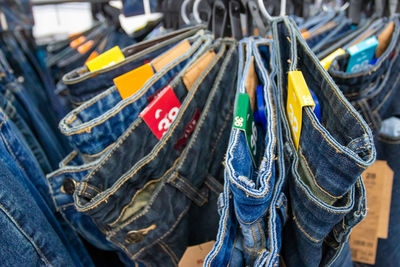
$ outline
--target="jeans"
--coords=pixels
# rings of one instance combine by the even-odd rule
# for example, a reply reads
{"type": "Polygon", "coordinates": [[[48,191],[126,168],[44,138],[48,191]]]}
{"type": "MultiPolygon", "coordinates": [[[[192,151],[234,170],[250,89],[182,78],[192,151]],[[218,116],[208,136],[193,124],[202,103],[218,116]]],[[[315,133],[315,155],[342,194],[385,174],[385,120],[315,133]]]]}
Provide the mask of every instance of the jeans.
{"type": "MultiPolygon", "coordinates": [[[[159,141],[139,117],[104,156],[101,163],[79,184],[73,198],[78,210],[89,215],[107,235],[108,239],[115,244],[133,260],[147,264],[168,266],[177,264],[188,243],[188,236],[184,235],[190,227],[188,220],[181,219],[189,212],[191,201],[200,207],[208,202],[208,188],[213,187],[215,179],[207,177],[207,168],[201,169],[197,180],[197,173],[193,176],[191,167],[196,157],[194,152],[203,144],[202,140],[206,135],[194,135],[184,142],[184,137],[189,125],[201,114],[199,126],[203,119],[208,123],[214,120],[215,112],[211,112],[210,105],[215,109],[223,98],[223,93],[228,94],[228,89],[232,82],[229,73],[219,72],[230,64],[233,68],[235,47],[231,41],[217,41],[213,49],[218,49],[214,58],[187,93],[182,77],[187,67],[169,84],[182,104],[179,113],[166,134],[159,141]],[[190,176],[185,178],[185,171],[190,176]],[[207,182],[211,186],[204,186],[207,182]],[[122,156],[124,161],[119,160],[122,156]],[[189,160],[185,163],[187,156],[189,160]],[[186,152],[186,148],[191,150],[186,152]]],[[[219,125],[224,124],[225,116],[220,116],[219,125]]],[[[205,140],[204,145],[217,140],[205,140]]],[[[209,165],[204,162],[199,167],[209,165]]],[[[224,153],[218,152],[219,158],[224,153]]]]}
{"type": "Polygon", "coordinates": [[[195,60],[207,48],[211,41],[211,36],[207,35],[194,40],[190,49],[184,54],[169,64],[164,68],[155,74],[145,85],[145,86],[129,98],[122,100],[117,88],[114,86],[106,91],[77,108],[67,115],[60,123],[61,132],[67,136],[72,146],[80,152],[87,161],[101,153],[117,140],[133,121],[137,119],[138,114],[149,104],[156,94],[160,91],[187,65],[190,60],[195,60]]]}
{"type": "Polygon", "coordinates": [[[276,87],[267,70],[274,69],[271,61],[273,54],[272,42],[268,40],[262,40],[244,39],[239,46],[239,61],[237,93],[245,93],[245,85],[249,72],[251,57],[254,57],[255,67],[260,83],[263,87],[267,125],[265,132],[261,127],[257,126],[258,146],[260,151],[255,159],[257,165],[253,165],[253,163],[244,133],[234,127],[231,131],[226,160],[224,193],[220,196],[219,205],[221,216],[219,229],[216,243],[206,259],[205,266],[269,266],[277,263],[281,242],[280,232],[285,219],[286,199],[285,195],[281,192],[282,174],[280,170],[283,158],[281,153],[282,149],[280,145],[278,129],[278,122],[274,97],[276,87]]]}
{"type": "Polygon", "coordinates": [[[166,51],[180,41],[196,33],[199,29],[199,27],[194,27],[194,28],[182,30],[159,38],[155,40],[136,44],[125,48],[122,51],[125,56],[125,60],[115,65],[99,70],[91,72],[85,67],[80,67],[64,75],[63,82],[67,85],[72,103],[73,105],[78,106],[109,88],[109,87],[113,86],[113,79],[150,61],[166,51]]]}
{"type": "MultiPolygon", "coordinates": [[[[400,25],[399,16],[394,16],[388,22],[393,21],[395,25],[391,40],[387,48],[374,65],[369,65],[365,70],[350,74],[344,72],[343,69],[347,61],[347,57],[339,57],[334,60],[334,64],[328,71],[346,97],[361,114],[371,127],[374,133],[374,139],[377,150],[377,159],[387,161],[394,172],[394,179],[392,191],[392,198],[389,225],[389,234],[387,239],[379,239],[375,266],[395,266],[399,259],[400,255],[396,253],[398,244],[396,237],[400,229],[397,222],[399,213],[398,196],[399,187],[398,182],[399,168],[398,170],[399,162],[397,155],[398,143],[398,135],[395,130],[398,129],[399,123],[395,116],[400,116],[400,109],[396,99],[400,98],[400,87],[399,70],[400,60],[399,53],[400,25]]],[[[368,266],[368,265],[357,263],[356,266],[368,266]]]]}
{"type": "Polygon", "coordinates": [[[2,168],[2,184],[1,206],[2,213],[1,224],[10,231],[4,231],[2,240],[7,240],[1,254],[2,262],[11,262],[24,259],[39,263],[43,260],[46,265],[58,265],[62,262],[73,262],[73,265],[82,266],[93,266],[92,262],[78,236],[61,220],[54,215],[54,206],[49,199],[50,195],[46,180],[41,172],[37,163],[22,138],[13,124],[4,113],[0,113],[1,122],[0,129],[0,148],[1,152],[0,161],[2,168]],[[20,249],[27,251],[20,253],[20,249]]]}
{"type": "Polygon", "coordinates": [[[288,18],[274,21],[273,26],[274,36],[278,58],[278,87],[284,129],[285,155],[285,160],[287,167],[288,198],[290,205],[288,219],[283,230],[283,240],[282,255],[287,266],[315,266],[319,265],[340,266],[352,266],[347,242],[351,229],[366,215],[366,202],[365,191],[360,175],[366,168],[374,162],[376,155],[372,133],[367,124],[344,97],[306,44],[299,31],[288,18]],[[303,108],[301,133],[298,150],[294,147],[290,133],[290,129],[283,108],[286,104],[288,79],[287,72],[295,70],[301,71],[309,88],[313,90],[321,105],[321,121],[319,121],[310,107],[303,108]]]}

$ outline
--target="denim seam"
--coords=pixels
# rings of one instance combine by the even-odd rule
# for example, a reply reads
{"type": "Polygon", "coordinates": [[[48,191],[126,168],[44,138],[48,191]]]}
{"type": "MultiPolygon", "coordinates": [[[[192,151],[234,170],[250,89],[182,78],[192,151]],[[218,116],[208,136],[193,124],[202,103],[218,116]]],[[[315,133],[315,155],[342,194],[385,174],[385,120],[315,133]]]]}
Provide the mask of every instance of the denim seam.
{"type": "Polygon", "coordinates": [[[211,104],[216,96],[217,90],[221,81],[223,77],[223,70],[225,70],[227,65],[229,62],[233,53],[235,48],[233,47],[227,51],[227,55],[224,59],[223,63],[220,69],[216,79],[217,81],[213,86],[210,93],[212,94],[212,96],[208,98],[205,108],[202,113],[202,115],[195,130],[194,135],[190,138],[190,142],[183,153],[182,161],[178,164],[178,169],[181,169],[186,160],[191,147],[194,145],[197,140],[200,130],[201,127],[204,123],[211,108],[211,104]]]}
{"type": "MultiPolygon", "coordinates": [[[[354,161],[360,161],[360,160],[345,153],[343,152],[346,152],[342,150],[348,149],[347,148],[340,144],[336,145],[332,142],[338,142],[333,138],[332,137],[333,141],[330,141],[328,137],[323,131],[314,121],[310,112],[307,108],[306,111],[306,113],[314,127],[314,129],[316,129],[329,145],[330,146],[334,149],[335,149],[336,153],[341,154],[342,154],[348,159],[354,161]]],[[[368,162],[364,168],[370,165],[368,162]]],[[[364,134],[366,134],[368,136],[367,132],[364,132],[364,134]]],[[[353,153],[354,153],[354,151],[350,151],[353,153]]],[[[363,160],[362,160],[362,161],[366,162],[363,160]]]]}
{"type": "Polygon", "coordinates": [[[134,258],[141,254],[144,251],[150,247],[156,244],[161,240],[163,239],[171,233],[179,223],[184,215],[186,214],[190,207],[190,203],[191,205],[190,201],[188,204],[182,212],[177,218],[175,222],[166,233],[165,232],[162,236],[155,240],[150,244],[144,247],[143,247],[130,258],[134,258]]]}
{"type": "Polygon", "coordinates": [[[172,263],[176,266],[178,266],[179,259],[178,261],[177,257],[169,247],[161,240],[159,242],[160,247],[168,254],[170,258],[172,263]]]}
{"type": "MultiPolygon", "coordinates": [[[[305,185],[303,183],[300,178],[297,178],[296,176],[295,180],[300,186],[301,189],[306,196],[308,200],[312,201],[314,204],[325,210],[330,213],[341,214],[345,214],[347,213],[349,208],[344,209],[342,208],[341,207],[341,211],[333,210],[332,208],[335,208],[335,207],[330,206],[330,207],[326,207],[312,198],[310,195],[314,196],[313,195],[312,192],[307,192],[308,187],[305,185]],[[300,180],[301,182],[298,181],[300,180]]],[[[351,203],[351,199],[349,199],[349,201],[345,204],[348,205],[351,203]]],[[[297,176],[299,177],[298,173],[297,176]]],[[[328,204],[323,203],[326,205],[328,204]]]]}
{"type": "Polygon", "coordinates": [[[74,150],[68,154],[60,163],[60,165],[62,165],[66,166],[72,159],[78,155],[78,151],[74,150]]]}
{"type": "Polygon", "coordinates": [[[396,84],[400,81],[400,76],[399,74],[392,88],[387,94],[385,97],[378,106],[377,105],[376,111],[379,111],[382,107],[393,92],[396,88],[396,84]]]}
{"type": "MultiPolygon", "coordinates": [[[[238,219],[240,223],[247,225],[250,225],[258,222],[256,221],[259,221],[260,217],[251,222],[244,222],[238,215],[237,218],[238,219]]],[[[264,209],[263,214],[264,215],[269,208],[269,206],[268,206],[264,209]]]]}
{"type": "Polygon", "coordinates": [[[94,154],[91,154],[81,153],[82,157],[95,158],[100,156],[106,152],[109,148],[113,147],[115,143],[111,143],[113,144],[108,145],[106,148],[99,152],[94,154]]]}
{"type": "Polygon", "coordinates": [[[315,185],[316,185],[318,189],[320,189],[323,193],[332,198],[337,199],[341,198],[344,195],[339,196],[335,196],[331,194],[327,191],[321,186],[320,186],[316,180],[315,176],[312,171],[308,163],[306,158],[305,157],[302,152],[301,146],[299,146],[298,154],[299,152],[299,154],[303,159],[306,165],[306,166],[312,177],[315,185]]]}
{"type": "Polygon", "coordinates": [[[74,203],[66,203],[68,204],[59,205],[58,207],[61,211],[61,209],[65,209],[69,207],[74,206],[74,203]]]}
{"type": "Polygon", "coordinates": [[[193,188],[190,184],[190,182],[186,181],[187,179],[180,177],[179,173],[176,177],[175,175],[175,179],[177,179],[185,186],[183,187],[179,187],[179,189],[183,190],[186,197],[193,201],[196,205],[200,207],[202,206],[208,201],[207,196],[202,195],[200,191],[196,188],[193,188]]]}
{"type": "MultiPolygon", "coordinates": [[[[222,136],[223,132],[224,131],[231,120],[231,118],[230,116],[226,116],[225,120],[217,136],[216,141],[215,141],[210,154],[213,155],[216,148],[217,148],[219,141],[222,136]]],[[[234,104],[232,104],[230,110],[229,108],[228,114],[233,114],[234,104]]]]}
{"type": "Polygon", "coordinates": [[[218,195],[222,192],[218,192],[214,187],[215,186],[213,186],[209,183],[207,179],[204,181],[204,184],[212,191],[217,195],[218,195]]]}
{"type": "MultiPolygon", "coordinates": [[[[120,101],[119,103],[123,103],[121,107],[111,109],[110,114],[105,114],[93,119],[90,121],[81,124],[81,126],[71,128],[67,126],[68,128],[61,129],[63,132],[63,134],[68,136],[78,134],[90,130],[94,127],[100,125],[104,123],[111,117],[115,115],[128,106],[143,97],[146,92],[161,78],[169,71],[188,58],[192,55],[196,54],[202,47],[200,42],[197,46],[192,45],[191,49],[179,58],[172,62],[154,75],[151,79],[147,81],[143,87],[136,93],[131,96],[125,100],[120,101]],[[97,119],[99,121],[93,121],[97,119]],[[73,128],[79,128],[75,130],[73,128]]],[[[86,109],[86,107],[82,107],[70,113],[72,115],[76,117],[77,114],[86,109]]],[[[71,124],[75,119],[74,117],[69,119],[67,115],[65,119],[66,122],[70,121],[71,124]]],[[[98,102],[94,101],[92,102],[88,102],[87,107],[88,108],[98,102]]],[[[112,86],[110,91],[116,91],[116,86],[112,86]]],[[[203,47],[206,47],[208,43],[206,42],[203,47]]],[[[107,95],[105,94],[103,97],[107,95]]]]}
{"type": "Polygon", "coordinates": [[[264,248],[265,240],[264,241],[265,236],[263,235],[263,231],[261,225],[261,223],[259,222],[257,222],[258,229],[260,233],[261,239],[261,246],[262,250],[264,248]]]}
{"type": "MultiPolygon", "coordinates": [[[[225,52],[226,47],[223,46],[218,54],[214,59],[212,64],[209,65],[207,71],[203,72],[200,78],[191,89],[191,94],[188,95],[189,99],[186,99],[187,104],[182,107],[177,117],[174,121],[165,135],[160,141],[160,144],[157,144],[155,148],[156,149],[148,158],[144,157],[142,162],[139,161],[140,165],[135,169],[128,171],[128,173],[118,185],[99,200],[94,204],[88,207],[79,207],[79,211],[86,211],[94,208],[104,201],[121,187],[130,178],[136,174],[138,170],[154,159],[158,154],[165,144],[169,139],[177,126],[181,121],[183,115],[186,110],[191,102],[198,88],[201,84],[203,80],[207,77],[209,73],[214,67],[225,52]]],[[[89,181],[93,176],[95,171],[94,169],[93,174],[90,174],[86,181],[89,181]]],[[[108,158],[111,156],[113,151],[111,151],[108,156],[108,158]]],[[[117,148],[122,144],[120,143],[114,148],[117,148]]],[[[143,120],[139,120],[140,123],[143,120]]],[[[104,164],[106,160],[102,163],[104,164]]]]}
{"type": "Polygon", "coordinates": [[[293,213],[293,218],[296,224],[299,229],[306,237],[306,238],[315,243],[319,243],[322,241],[314,238],[304,230],[298,221],[296,216],[293,213]]]}
{"type": "Polygon", "coordinates": [[[28,235],[18,223],[12,216],[8,211],[4,205],[0,203],[0,208],[13,223],[16,227],[24,236],[34,248],[37,254],[38,253],[40,256],[42,261],[43,260],[47,265],[51,265],[49,260],[46,257],[39,247],[35,244],[34,240],[28,235]]]}

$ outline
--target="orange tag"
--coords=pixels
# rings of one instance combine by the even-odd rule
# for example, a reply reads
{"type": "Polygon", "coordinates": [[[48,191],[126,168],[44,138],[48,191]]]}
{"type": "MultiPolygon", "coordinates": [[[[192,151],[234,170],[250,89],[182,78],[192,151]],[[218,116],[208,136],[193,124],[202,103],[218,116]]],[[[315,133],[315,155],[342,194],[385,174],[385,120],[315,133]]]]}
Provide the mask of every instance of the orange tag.
{"type": "MultiPolygon", "coordinates": [[[[355,261],[368,264],[375,264],[376,255],[378,240],[378,230],[381,226],[381,214],[387,215],[391,211],[385,212],[381,211],[384,200],[381,195],[388,189],[383,188],[388,184],[385,182],[386,178],[392,176],[393,180],[393,173],[388,166],[385,161],[377,161],[362,173],[362,177],[366,190],[368,208],[367,217],[354,228],[350,237],[350,244],[352,255],[352,260],[355,261]]],[[[383,223],[385,223],[384,227],[388,227],[388,220],[385,219],[383,223]]]]}
{"type": "Polygon", "coordinates": [[[305,39],[309,38],[310,34],[307,30],[305,30],[301,32],[302,37],[305,39]]]}
{"type": "Polygon", "coordinates": [[[201,74],[207,67],[211,62],[216,55],[214,51],[208,51],[203,55],[195,62],[194,62],[192,66],[188,69],[183,77],[183,81],[188,91],[191,89],[195,82],[201,74]]]}
{"type": "Polygon", "coordinates": [[[72,39],[84,33],[82,32],[77,32],[79,33],[74,33],[69,35],[69,38],[72,39]]]}
{"type": "Polygon", "coordinates": [[[85,62],[85,64],[89,61],[95,58],[99,55],[97,51],[93,51],[89,56],[85,62]]]}
{"type": "Polygon", "coordinates": [[[152,61],[152,65],[154,68],[156,72],[158,72],[163,68],[180,56],[187,52],[190,48],[191,46],[188,40],[187,40],[180,42],[180,43],[161,55],[152,61]]]}
{"type": "Polygon", "coordinates": [[[178,267],[202,267],[205,259],[206,257],[213,247],[215,241],[211,241],[199,245],[188,247],[185,252],[179,263],[178,267]]]}
{"type": "Polygon", "coordinates": [[[94,44],[94,41],[92,40],[90,40],[85,43],[81,45],[77,48],[77,50],[80,54],[84,54],[90,49],[91,49],[94,44]]]}
{"type": "Polygon", "coordinates": [[[76,48],[84,42],[86,41],[86,40],[85,36],[82,36],[70,42],[70,47],[74,49],[76,48]]]}
{"type": "Polygon", "coordinates": [[[246,82],[246,89],[247,93],[249,96],[250,100],[251,108],[253,112],[255,111],[256,103],[256,91],[258,84],[258,79],[255,68],[254,62],[254,58],[252,55],[251,60],[249,71],[246,82]]]}
{"type": "Polygon", "coordinates": [[[146,64],[133,70],[118,77],[113,80],[122,98],[122,99],[126,99],[134,94],[143,87],[146,82],[155,74],[150,64],[146,64]]]}

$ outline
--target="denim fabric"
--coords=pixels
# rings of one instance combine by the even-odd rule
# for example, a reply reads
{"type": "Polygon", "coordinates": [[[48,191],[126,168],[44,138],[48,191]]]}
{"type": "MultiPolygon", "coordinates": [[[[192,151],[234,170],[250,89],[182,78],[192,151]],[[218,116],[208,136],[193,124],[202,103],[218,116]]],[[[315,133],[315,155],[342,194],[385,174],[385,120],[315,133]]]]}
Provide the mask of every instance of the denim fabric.
{"type": "Polygon", "coordinates": [[[159,39],[133,45],[125,48],[122,51],[125,56],[125,60],[115,65],[96,71],[90,73],[86,67],[78,68],[64,75],[63,82],[67,85],[70,95],[72,103],[76,106],[80,105],[84,102],[97,95],[113,85],[113,79],[144,64],[153,59],[167,50],[183,39],[195,34],[198,31],[199,27],[194,27],[196,28],[184,30],[161,37],[159,39]]]}
{"type": "MultiPolygon", "coordinates": [[[[165,186],[167,174],[178,164],[181,151],[177,145],[185,133],[188,123],[192,121],[198,111],[207,113],[205,109],[212,100],[207,101],[207,97],[214,95],[219,86],[211,86],[217,78],[225,58],[230,60],[235,48],[228,43],[217,41],[214,49],[218,48],[216,56],[207,68],[202,73],[188,93],[182,78],[190,64],[170,84],[179,100],[182,104],[179,113],[166,134],[159,141],[153,134],[141,118],[137,119],[104,156],[101,163],[80,183],[74,195],[74,200],[78,210],[90,215],[107,237],[133,260],[157,266],[161,265],[166,266],[175,265],[183,253],[187,243],[179,233],[187,231],[188,221],[181,220],[189,209],[190,203],[183,194],[178,194],[177,187],[184,191],[198,205],[204,204],[207,199],[199,189],[195,190],[183,179],[169,177],[171,182],[175,182],[176,186],[165,186]],[[171,201],[174,197],[180,197],[182,201],[171,201]],[[124,161],[119,160],[123,157],[124,161]]],[[[193,186],[200,187],[201,183],[199,178],[200,185],[193,182],[193,186]]]]}
{"type": "Polygon", "coordinates": [[[146,84],[145,86],[132,96],[122,101],[118,89],[114,86],[72,111],[60,122],[60,131],[67,136],[72,146],[84,155],[87,155],[88,160],[104,150],[117,140],[121,135],[137,117],[140,112],[151,102],[151,97],[164,88],[187,64],[190,60],[194,60],[201,55],[211,42],[211,35],[206,35],[193,42],[191,48],[184,54],[172,62],[153,76],[146,84]]]}
{"type": "Polygon", "coordinates": [[[221,214],[220,225],[216,243],[206,259],[205,266],[271,266],[277,263],[281,242],[280,232],[285,219],[286,198],[281,191],[281,187],[283,179],[282,173],[278,168],[282,167],[282,147],[278,148],[278,122],[274,96],[276,88],[264,64],[268,64],[268,69],[275,69],[271,61],[272,41],[244,39],[239,46],[239,75],[237,92],[245,92],[245,86],[252,55],[255,59],[255,66],[260,82],[263,86],[267,121],[267,128],[265,133],[258,128],[259,143],[257,148],[263,148],[260,153],[264,153],[263,158],[257,160],[257,169],[253,165],[244,132],[232,128],[226,161],[225,180],[226,185],[223,194],[220,198],[220,210],[221,214]]]}
{"type": "Polygon", "coordinates": [[[346,73],[344,69],[349,57],[345,55],[337,58],[332,62],[329,73],[346,97],[363,116],[364,118],[375,131],[379,130],[381,126],[381,121],[395,115],[400,114],[400,105],[396,105],[395,101],[400,95],[399,71],[400,59],[399,55],[400,51],[399,43],[400,41],[400,18],[396,16],[390,20],[395,22],[395,27],[390,44],[386,50],[374,65],[369,65],[365,70],[354,73],[346,73]]]}
{"type": "MultiPolygon", "coordinates": [[[[379,239],[375,266],[395,266],[400,259],[400,254],[396,252],[398,249],[398,241],[396,237],[400,230],[398,222],[399,207],[398,202],[398,194],[399,190],[398,175],[400,164],[398,154],[399,137],[396,131],[399,126],[398,119],[393,116],[400,116],[399,106],[396,100],[400,97],[400,86],[399,71],[400,59],[399,55],[400,51],[399,44],[400,40],[400,27],[399,16],[391,17],[389,22],[394,20],[395,26],[391,41],[387,49],[378,60],[375,65],[370,65],[366,70],[349,75],[343,71],[342,66],[347,63],[347,57],[340,57],[334,60],[334,64],[329,71],[332,77],[339,86],[343,93],[369,124],[374,132],[378,159],[387,161],[394,172],[394,178],[389,226],[389,235],[388,239],[379,239]]],[[[356,263],[356,266],[368,266],[368,265],[356,263]]]]}
{"type": "Polygon", "coordinates": [[[0,107],[11,121],[15,124],[21,134],[26,142],[29,148],[32,152],[35,158],[38,162],[40,166],[43,173],[47,173],[51,172],[51,167],[46,155],[43,150],[41,146],[36,139],[33,133],[27,124],[24,120],[18,113],[16,109],[4,96],[0,94],[0,107]]]}
{"type": "Polygon", "coordinates": [[[101,233],[90,217],[79,212],[77,212],[73,203],[72,192],[68,189],[64,188],[64,184],[68,183],[81,182],[85,175],[87,175],[94,167],[97,163],[97,161],[85,165],[79,160],[77,151],[72,151],[63,161],[58,170],[47,175],[47,178],[50,185],[52,198],[57,209],[76,232],[80,234],[89,242],[100,249],[107,250],[112,250],[116,248],[111,245],[109,241],[106,240],[105,235],[101,233]]]}
{"type": "MultiPolygon", "coordinates": [[[[13,217],[13,212],[16,211],[17,220],[22,219],[27,228],[28,234],[24,234],[26,239],[41,239],[41,235],[41,231],[49,231],[49,241],[43,240],[37,244],[42,249],[51,251],[53,248],[50,243],[54,242],[55,249],[58,245],[57,242],[60,242],[64,248],[60,248],[60,254],[54,254],[62,257],[63,251],[67,251],[76,266],[91,266],[92,263],[83,245],[76,234],[54,215],[54,206],[50,199],[49,189],[44,176],[41,172],[37,163],[16,129],[12,122],[1,111],[0,116],[0,149],[2,153],[0,155],[0,161],[6,165],[11,174],[14,178],[16,187],[20,184],[24,189],[19,192],[16,192],[15,196],[6,190],[7,186],[3,188],[5,193],[3,197],[5,201],[6,209],[2,212],[12,212],[7,215],[13,217]],[[24,205],[17,201],[8,202],[10,197],[18,197],[22,194],[32,202],[28,205],[24,205]],[[29,224],[35,220],[39,221],[41,225],[46,225],[47,228],[42,229],[34,224],[29,224]],[[32,215],[29,207],[32,207],[32,215]],[[31,221],[32,217],[36,219],[31,221]],[[34,232],[34,235],[30,237],[34,232]]],[[[42,238],[45,239],[46,233],[42,238]]]]}
{"type": "Polygon", "coordinates": [[[321,104],[321,122],[317,119],[311,108],[307,107],[303,108],[302,121],[302,127],[298,151],[294,146],[290,134],[286,116],[282,116],[285,132],[284,138],[285,146],[285,158],[288,168],[288,184],[290,209],[287,222],[284,228],[282,253],[286,266],[315,266],[319,265],[340,266],[347,266],[352,263],[344,260],[350,260],[347,242],[351,229],[365,216],[366,210],[365,190],[360,175],[375,160],[376,154],[371,131],[363,119],[347,101],[306,44],[300,33],[288,18],[274,21],[273,28],[278,56],[278,89],[282,103],[281,107],[285,107],[287,95],[287,72],[297,70],[302,72],[309,88],[313,90],[321,104]]]}

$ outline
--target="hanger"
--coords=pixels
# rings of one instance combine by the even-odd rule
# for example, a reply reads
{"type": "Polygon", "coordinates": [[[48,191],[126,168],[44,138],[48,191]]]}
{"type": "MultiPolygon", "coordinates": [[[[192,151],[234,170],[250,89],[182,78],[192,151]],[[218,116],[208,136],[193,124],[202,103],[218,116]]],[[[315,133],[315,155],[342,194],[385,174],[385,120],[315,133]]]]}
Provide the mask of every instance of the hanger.
{"type": "Polygon", "coordinates": [[[184,0],[184,1],[181,6],[181,17],[185,24],[187,25],[191,24],[189,23],[191,22],[186,13],[187,7],[190,4],[191,0],[184,0]]]}
{"type": "MultiPolygon", "coordinates": [[[[270,15],[265,6],[263,0],[258,0],[258,4],[260,9],[260,11],[269,22],[270,22],[275,18],[270,15]]],[[[286,13],[286,0],[281,0],[280,11],[279,17],[280,16],[284,16],[286,13]]]]}

